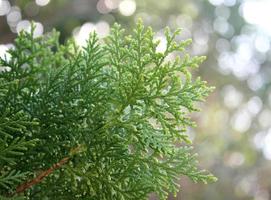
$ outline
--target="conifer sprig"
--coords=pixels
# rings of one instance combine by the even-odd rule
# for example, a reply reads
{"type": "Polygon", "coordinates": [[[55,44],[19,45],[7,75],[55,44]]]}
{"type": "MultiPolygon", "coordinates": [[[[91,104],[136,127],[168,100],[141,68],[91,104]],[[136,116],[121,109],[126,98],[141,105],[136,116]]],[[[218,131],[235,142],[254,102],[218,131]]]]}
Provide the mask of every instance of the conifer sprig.
{"type": "Polygon", "coordinates": [[[140,20],[131,35],[127,35],[120,25],[114,25],[109,36],[100,40],[95,32],[91,34],[85,47],[79,48],[72,39],[62,46],[58,41],[58,33],[54,31],[41,37],[33,37],[33,31],[20,33],[15,42],[15,48],[10,50],[11,59],[0,59],[0,65],[10,69],[0,73],[0,140],[3,150],[0,154],[0,195],[7,197],[17,186],[34,178],[60,161],[72,152],[69,150],[79,146],[84,149],[70,158],[56,170],[52,170],[43,180],[29,186],[22,196],[32,199],[59,199],[136,200],[147,199],[150,193],[155,193],[162,199],[166,199],[169,192],[176,194],[179,188],[179,177],[184,174],[196,182],[211,182],[217,180],[214,176],[203,170],[198,170],[196,156],[191,150],[189,138],[185,132],[187,127],[194,124],[189,117],[189,113],[198,111],[197,102],[203,101],[211,90],[204,81],[192,77],[190,68],[195,68],[203,61],[204,57],[190,57],[186,50],[192,40],[177,41],[176,37],[181,31],[172,32],[167,28],[165,32],[167,46],[164,52],[157,52],[159,41],[155,40],[154,33],[150,27],[145,28],[140,20]],[[2,182],[12,174],[14,178],[6,183],[2,182]],[[172,60],[167,59],[173,53],[176,58],[172,60]]]}

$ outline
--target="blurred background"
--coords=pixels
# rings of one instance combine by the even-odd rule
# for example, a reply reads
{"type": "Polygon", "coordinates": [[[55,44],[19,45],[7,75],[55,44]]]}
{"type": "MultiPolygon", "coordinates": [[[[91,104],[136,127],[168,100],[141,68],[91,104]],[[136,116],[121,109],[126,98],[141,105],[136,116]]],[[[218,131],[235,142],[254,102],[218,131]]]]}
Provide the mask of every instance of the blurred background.
{"type": "Polygon", "coordinates": [[[196,73],[216,87],[215,91],[201,107],[203,111],[192,116],[199,126],[193,129],[189,129],[188,133],[194,141],[196,151],[199,152],[200,166],[208,169],[218,177],[219,181],[212,185],[195,184],[183,177],[181,181],[182,186],[177,198],[169,197],[169,199],[200,200],[271,200],[271,194],[271,47],[271,0],[132,0],[0,0],[0,56],[4,56],[5,52],[10,48],[17,33],[23,29],[29,29],[30,21],[34,20],[36,24],[35,36],[39,36],[55,27],[61,34],[61,42],[72,36],[79,45],[83,45],[90,32],[96,30],[101,37],[107,36],[111,25],[116,21],[131,30],[137,18],[142,18],[145,24],[152,26],[161,42],[158,48],[165,49],[165,39],[162,34],[162,30],[166,25],[173,29],[181,27],[183,31],[180,39],[192,38],[194,42],[189,51],[194,55],[207,55],[208,59],[199,69],[196,73]]]}

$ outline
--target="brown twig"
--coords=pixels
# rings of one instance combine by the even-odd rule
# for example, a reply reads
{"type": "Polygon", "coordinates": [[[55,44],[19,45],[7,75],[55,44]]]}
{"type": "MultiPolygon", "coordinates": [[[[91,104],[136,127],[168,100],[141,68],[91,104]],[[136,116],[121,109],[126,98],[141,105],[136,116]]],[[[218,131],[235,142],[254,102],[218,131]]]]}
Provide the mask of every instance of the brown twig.
{"type": "Polygon", "coordinates": [[[35,178],[20,185],[16,188],[16,192],[11,195],[12,196],[16,194],[17,194],[21,193],[30,188],[34,185],[35,185],[41,182],[44,178],[48,176],[56,170],[61,167],[65,164],[75,155],[84,151],[85,151],[85,147],[84,145],[80,145],[70,150],[69,156],[68,156],[64,158],[58,162],[54,164],[48,169],[42,172],[35,178]]]}
{"type": "Polygon", "coordinates": [[[38,176],[30,181],[24,183],[20,185],[16,188],[16,194],[21,193],[28,189],[34,185],[40,183],[43,179],[49,175],[57,169],[64,165],[65,164],[70,160],[70,157],[65,157],[57,163],[56,162],[53,166],[39,174],[38,176]]]}

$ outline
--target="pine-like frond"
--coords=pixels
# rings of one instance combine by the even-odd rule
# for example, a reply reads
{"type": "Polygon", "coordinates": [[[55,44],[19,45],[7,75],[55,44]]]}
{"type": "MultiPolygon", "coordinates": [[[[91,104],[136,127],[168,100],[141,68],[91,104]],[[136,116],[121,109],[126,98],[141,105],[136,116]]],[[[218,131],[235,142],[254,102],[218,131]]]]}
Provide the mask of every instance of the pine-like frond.
{"type": "Polygon", "coordinates": [[[191,57],[186,51],[192,40],[177,41],[179,30],[172,32],[168,29],[164,30],[167,43],[165,52],[157,52],[159,42],[155,38],[155,34],[150,27],[146,28],[139,22],[131,35],[127,35],[120,25],[114,25],[109,36],[102,40],[95,32],[91,34],[85,47],[78,47],[72,39],[62,46],[58,42],[58,34],[54,32],[34,39],[33,33],[22,32],[15,41],[15,48],[10,50],[11,60],[0,59],[0,65],[9,67],[10,71],[0,73],[1,86],[0,91],[1,102],[0,107],[0,136],[1,140],[0,171],[7,181],[2,186],[13,186],[19,183],[20,176],[16,179],[17,172],[28,173],[35,176],[40,172],[53,166],[66,156],[71,155],[70,151],[78,145],[84,147],[84,151],[70,157],[67,163],[37,184],[33,184],[25,195],[29,198],[42,199],[52,199],[138,200],[145,199],[153,192],[165,200],[169,192],[176,193],[179,188],[179,175],[188,176],[192,181],[205,183],[215,181],[214,176],[197,168],[196,156],[190,148],[191,142],[186,133],[186,127],[195,125],[189,117],[190,112],[198,111],[197,103],[203,101],[212,89],[201,79],[192,77],[191,69],[197,67],[206,58],[199,56],[191,57]]]}

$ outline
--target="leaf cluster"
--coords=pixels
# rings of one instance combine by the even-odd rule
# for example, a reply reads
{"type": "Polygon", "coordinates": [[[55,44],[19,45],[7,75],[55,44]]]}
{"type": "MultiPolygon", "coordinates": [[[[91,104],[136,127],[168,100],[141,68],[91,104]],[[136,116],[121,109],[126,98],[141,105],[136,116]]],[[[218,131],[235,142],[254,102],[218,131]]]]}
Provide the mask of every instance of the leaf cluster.
{"type": "Polygon", "coordinates": [[[0,194],[6,196],[27,178],[35,177],[41,171],[50,167],[64,157],[72,154],[71,150],[77,146],[83,147],[80,154],[73,155],[68,164],[57,170],[43,181],[25,192],[22,196],[32,199],[57,199],[136,200],[147,199],[150,193],[155,193],[162,199],[166,199],[168,192],[178,193],[180,175],[186,175],[194,181],[207,183],[215,180],[214,176],[203,170],[197,170],[196,154],[191,153],[190,140],[185,132],[187,127],[193,125],[188,113],[198,111],[197,102],[203,101],[212,89],[203,80],[191,78],[190,68],[195,68],[203,61],[204,57],[190,57],[186,50],[191,40],[177,42],[176,37],[181,31],[170,32],[167,28],[165,32],[167,46],[165,52],[156,52],[160,41],[155,40],[155,34],[150,27],[145,28],[140,20],[132,34],[128,36],[118,24],[114,25],[108,38],[100,39],[94,31],[90,36],[85,47],[79,48],[72,39],[63,45],[59,44],[59,34],[55,31],[41,37],[34,37],[32,32],[21,32],[15,42],[15,47],[9,51],[11,59],[0,59],[0,65],[10,69],[0,73],[0,150],[0,194]],[[167,59],[171,54],[175,54],[175,59],[167,59]]]}

